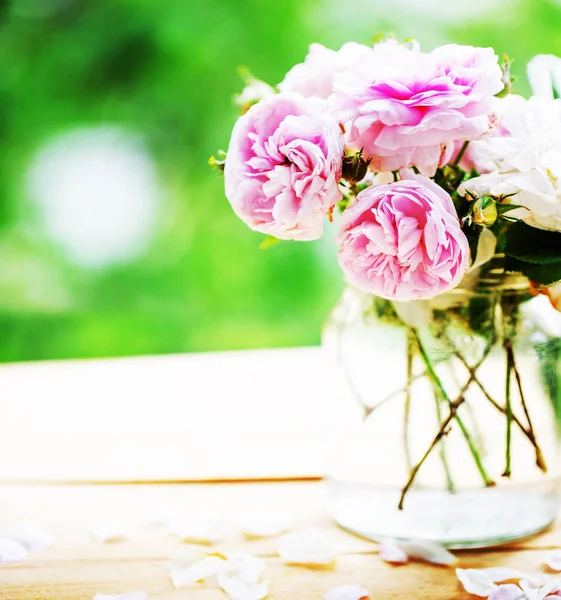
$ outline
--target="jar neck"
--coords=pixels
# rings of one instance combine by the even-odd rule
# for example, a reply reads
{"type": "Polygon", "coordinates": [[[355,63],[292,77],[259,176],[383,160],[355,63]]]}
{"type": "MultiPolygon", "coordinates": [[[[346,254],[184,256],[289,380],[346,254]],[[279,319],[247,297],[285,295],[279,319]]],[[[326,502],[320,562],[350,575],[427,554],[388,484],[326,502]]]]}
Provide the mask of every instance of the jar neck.
{"type": "Polygon", "coordinates": [[[531,286],[528,278],[520,273],[513,273],[505,271],[505,266],[506,258],[504,254],[496,254],[492,259],[465,275],[462,281],[456,289],[464,291],[491,292],[499,291],[522,292],[529,292],[531,286]]]}

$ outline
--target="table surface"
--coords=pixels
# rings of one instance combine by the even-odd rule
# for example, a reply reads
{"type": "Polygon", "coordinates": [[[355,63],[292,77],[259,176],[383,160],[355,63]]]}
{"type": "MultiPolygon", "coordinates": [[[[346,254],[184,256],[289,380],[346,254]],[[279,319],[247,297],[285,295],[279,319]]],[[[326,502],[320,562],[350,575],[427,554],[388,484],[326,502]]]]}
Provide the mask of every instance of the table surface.
{"type": "MultiPolygon", "coordinates": [[[[453,569],[417,563],[398,567],[387,565],[377,555],[376,545],[342,531],[330,521],[327,511],[325,483],[319,482],[297,482],[259,483],[214,484],[4,485],[0,486],[0,529],[17,523],[34,525],[51,532],[58,540],[52,549],[30,553],[25,562],[0,566],[0,599],[88,600],[98,593],[122,593],[143,589],[151,599],[225,600],[226,596],[221,591],[202,587],[174,590],[168,576],[168,558],[181,547],[181,543],[170,535],[165,528],[154,525],[153,520],[163,514],[220,516],[230,525],[230,535],[215,547],[220,550],[246,551],[265,558],[267,567],[264,577],[270,581],[270,600],[319,600],[333,586],[355,583],[367,589],[373,598],[385,600],[466,600],[470,597],[461,590],[453,569]],[[310,527],[321,529],[340,552],[335,567],[329,571],[283,565],[275,553],[274,539],[248,541],[243,538],[237,524],[250,511],[287,514],[296,521],[295,530],[310,527]],[[125,527],[131,536],[127,541],[102,544],[91,539],[91,528],[102,523],[112,523],[125,527]]],[[[532,572],[543,572],[543,563],[550,551],[561,544],[561,533],[554,529],[534,538],[497,550],[458,552],[460,567],[510,566],[532,572]]]]}
{"type": "Polygon", "coordinates": [[[10,460],[0,460],[0,481],[184,481],[318,477],[325,473],[330,442],[335,432],[342,434],[354,403],[342,403],[334,389],[321,348],[282,349],[206,353],[109,359],[52,361],[0,365],[0,456],[10,455],[10,460]]]}

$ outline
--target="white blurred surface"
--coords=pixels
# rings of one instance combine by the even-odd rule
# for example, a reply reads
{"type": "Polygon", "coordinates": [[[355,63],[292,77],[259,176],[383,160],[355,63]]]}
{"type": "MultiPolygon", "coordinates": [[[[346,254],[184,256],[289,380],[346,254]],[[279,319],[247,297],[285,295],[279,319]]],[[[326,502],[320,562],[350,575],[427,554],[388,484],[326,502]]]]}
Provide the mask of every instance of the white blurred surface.
{"type": "Polygon", "coordinates": [[[317,348],[251,351],[80,361],[65,361],[4,365],[0,367],[0,479],[109,481],[124,480],[177,480],[312,477],[321,475],[326,471],[330,439],[344,431],[346,416],[340,405],[321,350],[317,348]]]}

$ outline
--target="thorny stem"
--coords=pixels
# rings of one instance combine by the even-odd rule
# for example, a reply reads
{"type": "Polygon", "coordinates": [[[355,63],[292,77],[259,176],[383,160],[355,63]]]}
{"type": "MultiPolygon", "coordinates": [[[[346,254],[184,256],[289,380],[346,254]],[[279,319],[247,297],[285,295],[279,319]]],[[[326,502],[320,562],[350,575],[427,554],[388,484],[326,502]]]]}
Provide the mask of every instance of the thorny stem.
{"type": "MultiPolygon", "coordinates": [[[[512,354],[512,365],[517,381],[525,414],[529,425],[528,430],[512,411],[512,421],[528,439],[534,447],[536,455],[536,464],[544,473],[547,472],[547,467],[530,419],[527,406],[523,396],[520,375],[516,367],[514,360],[514,354],[511,343],[509,342],[512,354]]],[[[474,383],[478,386],[485,397],[498,411],[505,415],[507,414],[506,408],[502,406],[490,395],[476,375],[477,367],[471,367],[465,358],[453,345],[450,339],[446,339],[453,353],[462,363],[473,377],[474,383]]],[[[493,348],[491,344],[486,350],[483,357],[484,360],[493,348]]]]}
{"type": "Polygon", "coordinates": [[[484,355],[477,364],[469,378],[462,388],[457,398],[454,402],[449,403],[449,407],[450,411],[448,416],[441,426],[429,448],[423,457],[411,472],[408,480],[402,491],[398,508],[402,510],[405,497],[407,493],[414,481],[418,472],[434,448],[438,443],[448,432],[448,428],[452,420],[456,417],[457,409],[465,401],[464,394],[471,384],[475,377],[475,372],[484,361],[487,355],[484,355]]]}
{"type": "MultiPolygon", "coordinates": [[[[514,352],[510,339],[504,340],[504,346],[507,352],[507,356],[510,356],[510,361],[512,369],[514,372],[522,406],[528,425],[528,430],[523,428],[523,430],[535,446],[536,452],[536,465],[544,472],[548,471],[545,462],[545,461],[536,440],[536,437],[525,398],[523,391],[521,377],[516,364],[514,352]]],[[[520,425],[522,427],[521,423],[516,419],[520,425]]]]}
{"type": "Polygon", "coordinates": [[[503,344],[507,355],[506,376],[505,394],[506,396],[506,419],[507,423],[506,432],[506,450],[505,469],[502,476],[509,478],[511,475],[511,433],[512,417],[511,394],[511,379],[512,365],[511,358],[506,345],[510,343],[506,338],[503,344]]]}
{"type": "MultiPolygon", "coordinates": [[[[448,492],[454,492],[455,488],[447,458],[446,445],[444,437],[440,446],[440,455],[443,466],[445,473],[448,492]]],[[[442,422],[442,413],[440,405],[440,398],[435,389],[434,399],[435,397],[437,420],[439,424],[442,422]]]]}
{"type": "Polygon", "coordinates": [[[405,497],[416,477],[418,472],[435,447],[439,442],[449,431],[449,426],[452,420],[455,418],[457,409],[464,399],[463,397],[459,397],[455,402],[451,403],[449,415],[442,424],[438,432],[434,438],[431,444],[421,459],[411,471],[409,478],[402,491],[398,507],[399,510],[403,510],[403,506],[405,497]]]}
{"type": "MultiPolygon", "coordinates": [[[[488,475],[477,450],[469,433],[462,420],[457,414],[457,406],[454,412],[454,417],[467,443],[478,470],[486,486],[490,486],[495,485],[493,481],[488,475]]],[[[429,357],[422,343],[416,330],[412,329],[415,337],[419,351],[424,362],[429,376],[433,382],[433,384],[452,410],[454,404],[448,396],[440,379],[436,373],[429,357]]]]}
{"type": "Polygon", "coordinates": [[[404,423],[403,426],[403,438],[405,457],[407,469],[411,471],[412,463],[409,442],[409,421],[411,405],[411,391],[413,371],[414,345],[415,341],[410,328],[407,328],[407,360],[406,369],[407,381],[405,389],[404,423]]]}

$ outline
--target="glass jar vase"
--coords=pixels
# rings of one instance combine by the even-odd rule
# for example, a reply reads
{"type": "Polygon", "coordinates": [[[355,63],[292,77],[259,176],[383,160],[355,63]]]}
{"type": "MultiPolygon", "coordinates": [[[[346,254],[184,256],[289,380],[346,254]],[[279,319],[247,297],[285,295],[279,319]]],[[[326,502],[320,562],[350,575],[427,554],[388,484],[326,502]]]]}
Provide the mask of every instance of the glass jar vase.
{"type": "Polygon", "coordinates": [[[331,512],[338,525],[369,539],[427,539],[455,548],[483,547],[518,539],[543,530],[555,519],[560,503],[559,473],[558,370],[561,348],[561,314],[552,307],[548,298],[533,291],[527,278],[505,273],[499,256],[465,278],[461,286],[432,300],[401,303],[385,300],[348,288],[324,328],[324,344],[337,364],[346,411],[352,414],[353,425],[336,442],[329,479],[331,512]]]}

